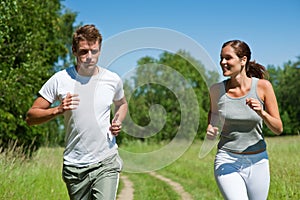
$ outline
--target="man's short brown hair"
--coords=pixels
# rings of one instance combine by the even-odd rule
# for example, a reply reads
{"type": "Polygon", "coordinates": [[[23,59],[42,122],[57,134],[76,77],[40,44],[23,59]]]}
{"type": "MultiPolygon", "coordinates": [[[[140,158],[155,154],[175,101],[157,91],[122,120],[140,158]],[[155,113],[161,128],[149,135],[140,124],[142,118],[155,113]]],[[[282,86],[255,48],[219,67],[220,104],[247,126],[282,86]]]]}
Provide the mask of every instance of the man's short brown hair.
{"type": "Polygon", "coordinates": [[[89,43],[93,44],[97,42],[97,40],[99,44],[99,48],[101,48],[102,40],[102,36],[99,31],[95,26],[96,25],[90,24],[92,25],[85,25],[81,27],[78,28],[73,35],[72,47],[72,51],[74,54],[77,50],[78,45],[80,41],[86,41],[89,43]]]}

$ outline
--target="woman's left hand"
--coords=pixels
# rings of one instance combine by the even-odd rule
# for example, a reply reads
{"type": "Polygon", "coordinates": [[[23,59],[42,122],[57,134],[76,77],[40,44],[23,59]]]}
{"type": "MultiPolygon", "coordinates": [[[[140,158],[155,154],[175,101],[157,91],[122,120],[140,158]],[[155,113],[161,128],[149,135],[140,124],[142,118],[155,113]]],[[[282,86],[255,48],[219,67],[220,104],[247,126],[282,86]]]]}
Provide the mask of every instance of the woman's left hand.
{"type": "Polygon", "coordinates": [[[259,100],[252,98],[247,98],[246,100],[246,104],[252,109],[259,115],[262,116],[263,112],[266,112],[263,109],[263,108],[259,100]]]}

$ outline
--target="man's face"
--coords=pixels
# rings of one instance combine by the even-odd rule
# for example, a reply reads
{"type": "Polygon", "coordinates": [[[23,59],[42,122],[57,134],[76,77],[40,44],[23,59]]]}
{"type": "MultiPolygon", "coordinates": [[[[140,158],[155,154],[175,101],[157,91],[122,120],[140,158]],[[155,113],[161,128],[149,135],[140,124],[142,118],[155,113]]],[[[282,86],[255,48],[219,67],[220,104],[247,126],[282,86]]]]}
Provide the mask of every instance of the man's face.
{"type": "Polygon", "coordinates": [[[75,54],[75,55],[77,59],[77,67],[78,72],[80,72],[84,75],[93,75],[90,73],[94,72],[94,71],[97,66],[98,59],[100,54],[100,49],[98,41],[97,41],[94,43],[90,43],[87,41],[80,41],[78,45],[78,48],[76,53],[75,54]]]}

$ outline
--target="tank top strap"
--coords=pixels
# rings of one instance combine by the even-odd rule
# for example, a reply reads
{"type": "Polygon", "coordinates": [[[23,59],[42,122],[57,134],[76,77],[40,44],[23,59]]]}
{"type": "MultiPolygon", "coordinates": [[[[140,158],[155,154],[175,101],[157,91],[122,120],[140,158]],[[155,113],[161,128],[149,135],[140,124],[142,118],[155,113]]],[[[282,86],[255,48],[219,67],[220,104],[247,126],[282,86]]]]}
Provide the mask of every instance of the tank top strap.
{"type": "Polygon", "coordinates": [[[255,77],[252,77],[252,79],[251,90],[252,90],[256,91],[257,85],[259,79],[255,77]]]}
{"type": "Polygon", "coordinates": [[[258,96],[257,91],[257,87],[258,81],[259,79],[255,77],[252,77],[252,82],[250,91],[248,95],[249,97],[253,97],[259,99],[260,99],[258,96]]]}
{"type": "MultiPolygon", "coordinates": [[[[250,78],[252,79],[251,87],[249,92],[246,96],[246,97],[250,97],[258,99],[262,102],[258,95],[257,90],[257,86],[259,79],[255,77],[250,78]]],[[[224,96],[222,95],[226,94],[226,84],[228,80],[229,79],[226,79],[219,83],[219,97],[224,96]]]]}

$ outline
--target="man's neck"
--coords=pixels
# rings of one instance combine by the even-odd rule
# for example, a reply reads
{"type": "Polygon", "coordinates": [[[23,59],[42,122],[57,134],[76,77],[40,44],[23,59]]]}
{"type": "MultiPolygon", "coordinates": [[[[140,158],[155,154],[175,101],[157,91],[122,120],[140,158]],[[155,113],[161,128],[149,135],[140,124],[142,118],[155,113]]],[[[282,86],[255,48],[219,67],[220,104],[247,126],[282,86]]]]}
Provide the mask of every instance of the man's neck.
{"type": "Polygon", "coordinates": [[[98,74],[99,72],[99,67],[95,65],[95,66],[84,67],[79,65],[77,65],[76,68],[77,73],[82,76],[93,76],[98,74]]]}

